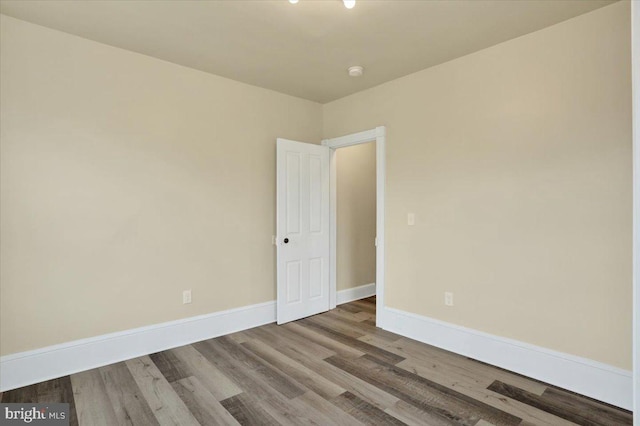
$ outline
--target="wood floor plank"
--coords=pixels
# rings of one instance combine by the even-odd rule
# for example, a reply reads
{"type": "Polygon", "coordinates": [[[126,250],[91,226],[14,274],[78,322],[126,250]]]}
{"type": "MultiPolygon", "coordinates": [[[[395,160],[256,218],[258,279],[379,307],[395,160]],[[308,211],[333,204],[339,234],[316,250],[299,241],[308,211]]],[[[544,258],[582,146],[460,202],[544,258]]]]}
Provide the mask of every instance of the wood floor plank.
{"type": "Polygon", "coordinates": [[[215,339],[211,339],[207,342],[225,352],[248,369],[253,370],[259,369],[264,366],[264,362],[241,345],[234,341],[226,337],[220,337],[215,339]]]}
{"type": "Polygon", "coordinates": [[[2,403],[38,403],[38,393],[37,389],[39,384],[32,385],[26,386],[3,392],[3,396],[2,403]]]}
{"type": "Polygon", "coordinates": [[[236,361],[244,365],[248,368],[256,375],[260,377],[274,389],[286,397],[290,399],[294,398],[305,393],[307,390],[293,379],[280,371],[241,345],[229,339],[223,337],[215,339],[209,341],[209,344],[220,351],[223,351],[236,361]]]}
{"type": "Polygon", "coordinates": [[[246,340],[246,336],[243,331],[238,331],[240,332],[236,332],[229,334],[227,334],[226,337],[231,339],[235,341],[237,343],[244,343],[246,340]]]}
{"type": "Polygon", "coordinates": [[[71,379],[78,421],[79,426],[90,425],[98,426],[102,425],[109,426],[117,424],[117,417],[110,400],[106,388],[99,370],[94,369],[72,375],[71,379]]]}
{"type": "Polygon", "coordinates": [[[375,314],[376,310],[376,307],[374,303],[370,303],[361,300],[357,300],[350,303],[363,311],[375,314]]]}
{"type": "Polygon", "coordinates": [[[360,321],[369,321],[372,325],[376,325],[376,315],[377,314],[368,312],[362,311],[355,314],[353,315],[360,321]]]}
{"type": "Polygon", "coordinates": [[[365,320],[374,319],[374,316],[368,312],[363,318],[363,312],[357,313],[353,313],[341,308],[341,305],[332,310],[327,312],[332,314],[333,316],[338,317],[352,321],[360,322],[365,320]]]}
{"type": "Polygon", "coordinates": [[[541,399],[555,404],[564,410],[572,412],[581,413],[585,417],[599,424],[614,424],[619,425],[632,424],[632,413],[628,411],[614,408],[605,404],[599,403],[590,399],[577,396],[576,394],[551,387],[548,387],[546,391],[542,395],[541,399]]]}
{"type": "Polygon", "coordinates": [[[350,326],[346,320],[336,319],[324,314],[320,314],[318,315],[306,318],[305,321],[321,325],[329,328],[344,335],[348,336],[355,339],[362,337],[366,334],[354,327],[350,326]]]}
{"type": "Polygon", "coordinates": [[[191,376],[172,383],[172,387],[201,425],[222,426],[232,426],[239,425],[238,421],[233,417],[215,397],[203,385],[196,377],[191,376]]]}
{"type": "Polygon", "coordinates": [[[335,331],[330,328],[304,319],[298,322],[302,325],[311,328],[319,333],[344,344],[358,349],[366,354],[368,354],[391,364],[395,364],[404,360],[405,358],[396,354],[369,344],[335,331]]]}
{"type": "Polygon", "coordinates": [[[297,348],[299,347],[311,344],[313,348],[312,356],[322,359],[337,354],[341,356],[362,356],[361,352],[347,345],[342,344],[317,333],[310,332],[309,329],[304,327],[297,322],[290,322],[280,326],[273,325],[270,329],[272,333],[283,337],[291,343],[295,343],[297,348]]]}
{"type": "MultiPolygon", "coordinates": [[[[547,387],[543,384],[483,363],[407,338],[402,338],[391,344],[381,344],[382,348],[406,357],[408,361],[400,362],[404,367],[409,369],[414,367],[416,363],[445,371],[449,374],[472,383],[477,383],[485,388],[495,380],[503,380],[510,384],[515,385],[536,394],[541,395],[547,387]]],[[[379,344],[374,341],[374,345],[379,344]]]]}
{"type": "Polygon", "coordinates": [[[430,412],[424,411],[417,407],[402,400],[399,400],[394,406],[386,409],[385,412],[397,418],[407,424],[413,426],[421,426],[425,425],[434,426],[459,426],[459,423],[455,421],[430,412]]]}
{"type": "Polygon", "coordinates": [[[500,426],[510,426],[519,424],[522,420],[515,416],[497,409],[460,393],[423,378],[391,364],[386,363],[372,356],[366,355],[357,360],[344,360],[337,357],[329,357],[326,361],[374,385],[423,410],[458,422],[463,425],[472,426],[481,418],[486,419],[500,426]]]}
{"type": "Polygon", "coordinates": [[[299,352],[294,348],[283,345],[273,346],[277,351],[281,352],[286,356],[296,361],[315,372],[321,376],[350,392],[366,400],[382,409],[392,406],[398,401],[398,398],[358,378],[353,376],[346,372],[319,359],[313,357],[309,357],[299,352]]]}
{"type": "Polygon", "coordinates": [[[625,425],[632,425],[632,419],[631,415],[626,416],[622,413],[612,413],[602,408],[597,409],[584,403],[580,404],[572,403],[568,402],[566,397],[562,397],[556,393],[557,398],[553,398],[553,394],[545,396],[539,396],[497,380],[488,387],[489,390],[548,412],[579,425],[590,426],[606,424],[625,425]]]}
{"type": "Polygon", "coordinates": [[[541,410],[514,400],[507,399],[486,389],[481,382],[469,380],[456,374],[451,374],[450,370],[441,368],[434,368],[435,365],[426,365],[423,363],[414,362],[408,359],[396,365],[397,366],[432,381],[455,390],[465,395],[485,403],[495,408],[509,413],[539,426],[570,426],[572,423],[541,410]]]}
{"type": "Polygon", "coordinates": [[[346,390],[308,368],[303,365],[279,352],[265,343],[257,340],[250,340],[241,344],[253,353],[284,373],[291,377],[303,386],[327,399],[331,399],[339,395],[346,390]]]}
{"type": "Polygon", "coordinates": [[[62,377],[43,382],[36,385],[37,395],[37,402],[42,403],[69,403],[69,424],[74,426],[78,424],[72,386],[70,376],[62,377]]]}
{"type": "Polygon", "coordinates": [[[284,331],[289,331],[293,334],[285,334],[284,337],[294,340],[312,342],[330,351],[331,355],[325,356],[318,353],[317,357],[323,359],[329,356],[338,355],[343,358],[356,357],[356,358],[361,356],[365,353],[358,349],[350,346],[342,342],[337,341],[331,337],[321,333],[313,329],[296,322],[297,323],[288,323],[279,327],[284,331]]]}
{"type": "Polygon", "coordinates": [[[149,356],[156,366],[161,372],[165,378],[169,383],[191,376],[190,372],[176,356],[169,350],[156,353],[149,355],[149,356]]]}
{"type": "Polygon", "coordinates": [[[364,424],[351,415],[347,415],[341,408],[313,392],[308,392],[303,395],[296,398],[305,404],[316,409],[324,414],[329,420],[329,425],[344,426],[361,426],[364,424]]]}
{"type": "MultiPolygon", "coordinates": [[[[352,303],[349,303],[340,305],[341,310],[345,310],[355,314],[362,312],[364,311],[359,307],[355,305],[352,303]]],[[[371,314],[371,312],[367,312],[370,314],[371,314]]]]}
{"type": "Polygon", "coordinates": [[[310,405],[305,404],[300,395],[292,400],[287,400],[283,398],[272,397],[259,400],[261,407],[273,417],[279,424],[285,426],[316,425],[331,425],[331,419],[322,412],[310,405]]]}
{"type": "Polygon", "coordinates": [[[253,369],[247,368],[246,364],[227,351],[213,339],[202,342],[199,342],[193,345],[199,352],[220,369],[241,389],[245,392],[251,391],[252,395],[256,395],[259,399],[269,397],[274,391],[288,399],[291,399],[306,392],[304,388],[293,380],[288,378],[273,368],[264,364],[253,369]]]}
{"type": "Polygon", "coordinates": [[[384,339],[372,334],[368,334],[358,339],[358,340],[389,351],[397,354],[406,358],[408,358],[403,354],[402,354],[397,351],[393,350],[393,346],[388,346],[392,343],[388,339],[384,339]]]}
{"type": "MultiPolygon", "coordinates": [[[[455,413],[450,412],[437,406],[434,407],[419,400],[415,399],[401,391],[403,385],[394,383],[388,385],[385,380],[383,382],[376,378],[375,375],[360,369],[356,364],[360,362],[360,359],[355,361],[351,360],[341,359],[338,357],[330,357],[324,361],[339,368],[369,383],[375,387],[383,390],[389,394],[393,395],[407,403],[416,407],[428,413],[428,415],[440,419],[440,422],[467,425],[474,424],[475,421],[467,419],[461,418],[455,413]]],[[[413,395],[421,395],[424,393],[419,390],[415,392],[408,390],[413,395]]]]}
{"type": "MultiPolygon", "coordinates": [[[[70,379],[68,375],[63,378],[60,378],[47,381],[48,382],[38,383],[37,388],[38,400],[41,402],[62,402],[63,396],[67,387],[66,381],[70,379]]],[[[71,391],[71,385],[70,380],[68,386],[71,391]]]]}
{"type": "Polygon", "coordinates": [[[355,418],[364,424],[373,426],[382,425],[405,425],[405,423],[394,417],[388,414],[384,411],[349,392],[345,392],[332,400],[332,402],[346,413],[355,418]]]}
{"type": "MultiPolygon", "coordinates": [[[[482,419],[474,426],[495,426],[493,424],[482,419]]],[[[521,422],[520,426],[523,426],[521,422]]]]}
{"type": "Polygon", "coordinates": [[[189,373],[188,377],[195,376],[212,395],[219,401],[241,393],[243,391],[235,384],[221,371],[211,363],[198,351],[191,345],[175,348],[170,350],[176,359],[180,361],[184,369],[189,373]]]}
{"type": "Polygon", "coordinates": [[[278,422],[259,405],[254,399],[249,397],[243,393],[221,401],[221,403],[224,407],[235,419],[239,423],[244,426],[264,425],[265,426],[278,426],[278,422]]]}
{"type": "MultiPolygon", "coordinates": [[[[344,356],[344,351],[337,352],[325,345],[320,344],[317,339],[313,340],[300,333],[293,333],[298,325],[294,323],[290,323],[280,326],[266,326],[250,330],[245,333],[250,337],[265,342],[270,342],[277,345],[286,345],[294,347],[299,351],[307,356],[323,359],[340,353],[344,356]]],[[[363,353],[358,352],[357,356],[361,356],[363,353]]],[[[351,348],[345,347],[345,352],[351,348]]]]}
{"type": "Polygon", "coordinates": [[[280,424],[327,424],[328,418],[311,407],[305,407],[295,399],[308,391],[292,377],[288,377],[261,358],[255,355],[242,345],[223,339],[214,339],[196,344],[197,349],[210,359],[224,368],[238,385],[256,397],[253,406],[258,406],[267,413],[280,424]],[[294,423],[289,419],[295,419],[294,423]]]}
{"type": "Polygon", "coordinates": [[[177,425],[186,426],[199,425],[198,422],[156,366],[148,356],[127,360],[126,364],[150,408],[158,421],[161,425],[177,425]]]}
{"type": "Polygon", "coordinates": [[[392,343],[402,338],[402,336],[382,329],[377,327],[375,321],[365,320],[366,321],[361,321],[354,319],[345,318],[334,313],[334,311],[329,311],[322,316],[333,322],[335,324],[341,323],[359,332],[364,335],[374,335],[385,341],[392,343]]]}
{"type": "Polygon", "coordinates": [[[118,425],[148,425],[153,426],[159,424],[146,401],[131,373],[124,362],[113,364],[97,369],[100,373],[105,386],[106,392],[111,402],[118,425]]]}
{"type": "Polygon", "coordinates": [[[236,414],[232,413],[240,423],[242,418],[249,417],[258,410],[269,414],[269,418],[282,422],[289,416],[294,415],[303,418],[313,417],[322,418],[322,416],[310,409],[306,411],[296,407],[296,403],[291,400],[307,391],[293,379],[288,377],[234,341],[218,338],[195,344],[196,348],[208,359],[229,374],[230,379],[246,392],[239,394],[240,399],[229,398],[221,402],[229,411],[228,403],[237,410],[236,414]],[[289,407],[288,411],[282,407],[289,407]],[[240,418],[235,416],[240,414],[240,418]]]}
{"type": "Polygon", "coordinates": [[[75,405],[75,399],[73,393],[71,378],[70,376],[65,376],[56,380],[60,381],[60,393],[59,402],[69,403],[69,426],[78,426],[77,411],[75,405]]]}

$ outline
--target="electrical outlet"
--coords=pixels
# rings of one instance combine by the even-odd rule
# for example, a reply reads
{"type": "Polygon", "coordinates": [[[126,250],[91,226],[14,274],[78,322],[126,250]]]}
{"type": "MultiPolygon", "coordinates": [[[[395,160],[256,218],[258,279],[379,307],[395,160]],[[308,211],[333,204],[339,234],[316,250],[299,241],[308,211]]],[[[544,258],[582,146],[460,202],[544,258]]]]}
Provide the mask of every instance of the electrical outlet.
{"type": "Polygon", "coordinates": [[[190,304],[192,301],[192,297],[191,290],[186,290],[184,291],[183,292],[183,304],[190,304]]]}
{"type": "Polygon", "coordinates": [[[446,306],[453,306],[454,304],[453,293],[451,292],[445,292],[445,295],[444,302],[446,306]]]}
{"type": "Polygon", "coordinates": [[[408,225],[411,226],[415,225],[415,214],[413,213],[408,213],[407,220],[408,225]]]}

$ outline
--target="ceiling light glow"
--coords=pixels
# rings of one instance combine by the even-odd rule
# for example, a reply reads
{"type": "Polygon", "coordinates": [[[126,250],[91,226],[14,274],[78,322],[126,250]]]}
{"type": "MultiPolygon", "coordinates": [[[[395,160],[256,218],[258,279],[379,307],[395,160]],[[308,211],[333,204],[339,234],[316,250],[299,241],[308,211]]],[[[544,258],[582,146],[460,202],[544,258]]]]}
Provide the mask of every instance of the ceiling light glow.
{"type": "Polygon", "coordinates": [[[348,72],[349,76],[354,77],[359,77],[363,75],[364,70],[362,66],[352,66],[348,68],[348,72]]]}
{"type": "Polygon", "coordinates": [[[297,4],[299,0],[290,0],[288,1],[292,4],[297,4]]]}
{"type": "Polygon", "coordinates": [[[344,5],[347,9],[351,9],[354,8],[355,4],[356,4],[356,0],[343,0],[344,5]]]}

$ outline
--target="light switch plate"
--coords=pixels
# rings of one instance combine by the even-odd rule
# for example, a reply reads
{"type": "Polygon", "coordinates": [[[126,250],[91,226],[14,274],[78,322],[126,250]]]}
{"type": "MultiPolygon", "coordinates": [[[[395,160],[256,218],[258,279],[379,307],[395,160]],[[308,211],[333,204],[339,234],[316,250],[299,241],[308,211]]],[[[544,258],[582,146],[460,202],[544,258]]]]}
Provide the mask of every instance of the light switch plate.
{"type": "Polygon", "coordinates": [[[415,214],[413,213],[408,213],[407,219],[409,227],[415,225],[415,214]]]}

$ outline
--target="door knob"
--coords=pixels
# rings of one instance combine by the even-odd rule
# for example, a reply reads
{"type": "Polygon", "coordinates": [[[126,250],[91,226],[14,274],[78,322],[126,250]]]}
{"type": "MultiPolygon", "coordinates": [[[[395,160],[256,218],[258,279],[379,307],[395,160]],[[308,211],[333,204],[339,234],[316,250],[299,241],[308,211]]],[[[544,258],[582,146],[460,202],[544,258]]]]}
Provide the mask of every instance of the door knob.
{"type": "Polygon", "coordinates": [[[285,244],[289,242],[289,240],[290,239],[286,238],[283,240],[285,244]]]}

